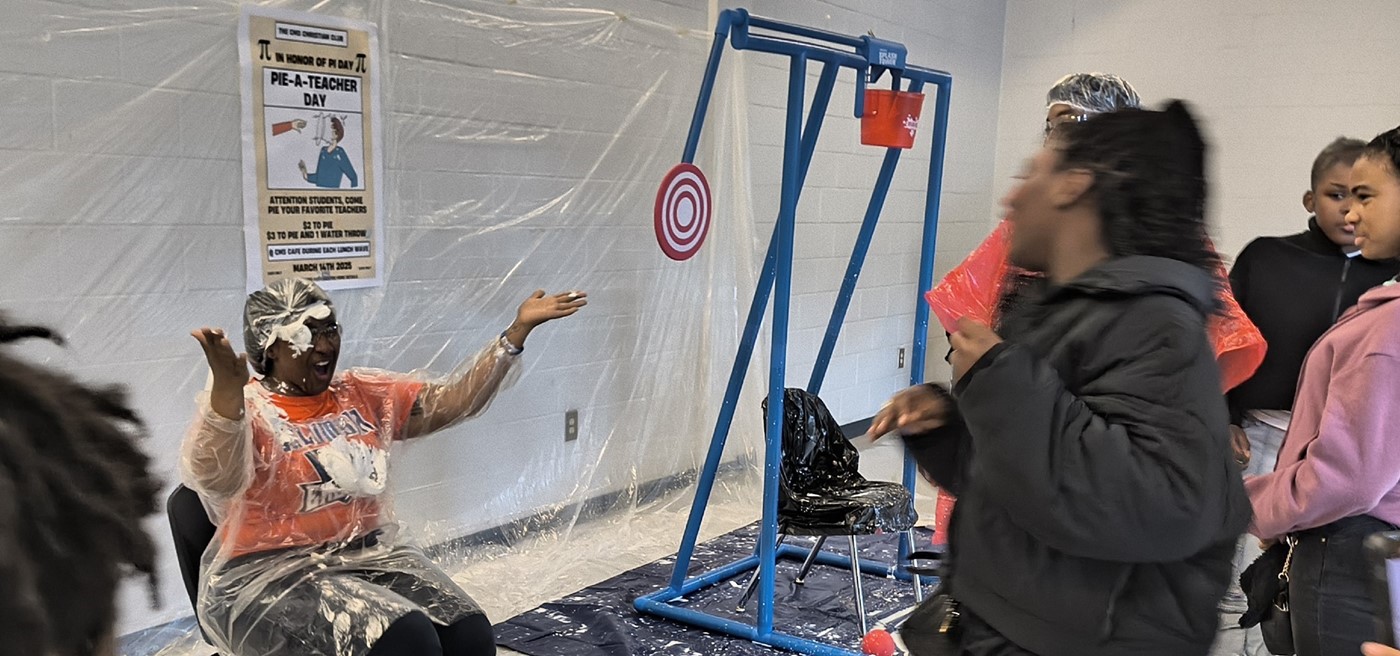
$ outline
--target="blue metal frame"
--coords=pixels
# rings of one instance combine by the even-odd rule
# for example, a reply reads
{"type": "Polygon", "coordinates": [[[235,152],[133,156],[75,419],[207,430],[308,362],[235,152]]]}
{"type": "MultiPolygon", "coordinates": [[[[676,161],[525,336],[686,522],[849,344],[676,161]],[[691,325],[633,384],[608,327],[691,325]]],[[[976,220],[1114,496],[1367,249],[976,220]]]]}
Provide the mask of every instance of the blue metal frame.
{"type": "MultiPolygon", "coordinates": [[[[906,79],[910,91],[921,91],[927,83],[937,89],[918,290],[931,288],[952,76],[944,72],[907,65],[905,46],[869,36],[853,37],[753,16],[741,8],[721,11],[682,160],[693,163],[726,39],[733,48],[784,55],[790,58],[780,210],[744,329],[668,587],[635,600],[637,610],[801,653],[823,656],[859,656],[857,652],[775,631],[773,617],[776,560],[783,557],[800,559],[807,554],[803,547],[777,544],[777,508],[788,327],[796,210],[837,74],[844,67],[856,72],[855,116],[863,116],[864,88],[889,71],[893,89],[906,79]],[[763,512],[757,554],[695,576],[687,576],[704,515],[770,295],[773,302],[772,342],[769,367],[769,408],[765,439],[763,512]],[[758,567],[759,573],[758,606],[755,624],[747,624],[672,605],[675,599],[758,567]],[[823,64],[804,129],[802,121],[808,63],[823,64]]],[[[808,385],[808,391],[820,391],[900,155],[900,149],[890,148],[886,153],[808,385]]],[[[917,297],[910,384],[923,383],[929,308],[917,297]]],[[[864,561],[860,570],[874,575],[910,577],[896,565],[864,561]]],[[[906,455],[902,482],[912,493],[917,475],[914,461],[906,455]]],[[[849,568],[850,558],[822,552],[816,562],[849,568]]],[[[901,537],[900,561],[912,547],[901,537]]]]}

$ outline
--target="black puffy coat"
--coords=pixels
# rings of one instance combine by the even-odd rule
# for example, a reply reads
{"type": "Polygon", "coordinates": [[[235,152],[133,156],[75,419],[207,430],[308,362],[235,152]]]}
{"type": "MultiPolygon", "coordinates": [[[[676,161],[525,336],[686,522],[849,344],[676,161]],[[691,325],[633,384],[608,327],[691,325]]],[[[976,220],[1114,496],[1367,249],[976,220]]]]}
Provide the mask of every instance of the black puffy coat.
{"type": "Polygon", "coordinates": [[[944,429],[905,439],[926,473],[959,497],[951,530],[951,591],[966,607],[1013,644],[1042,656],[1150,655],[1187,656],[1207,654],[1217,629],[1217,603],[1226,590],[1237,539],[1249,521],[1249,504],[1229,445],[1228,414],[1205,322],[1215,303],[1215,285],[1204,270],[1172,259],[1137,256],[1111,259],[1062,287],[1050,286],[1019,304],[1002,323],[1003,342],[980,359],[953,388],[958,416],[944,429]]]}

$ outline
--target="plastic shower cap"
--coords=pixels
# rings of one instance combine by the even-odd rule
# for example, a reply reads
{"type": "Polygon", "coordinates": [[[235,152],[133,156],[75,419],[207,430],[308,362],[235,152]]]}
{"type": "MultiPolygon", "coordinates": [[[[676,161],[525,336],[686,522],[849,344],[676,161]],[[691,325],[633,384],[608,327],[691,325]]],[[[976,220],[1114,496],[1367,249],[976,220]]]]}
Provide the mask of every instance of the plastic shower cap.
{"type": "Polygon", "coordinates": [[[310,318],[324,319],[333,315],[333,305],[325,291],[312,281],[303,278],[289,277],[276,280],[263,289],[249,295],[245,304],[244,323],[244,340],[250,363],[258,374],[265,374],[266,350],[278,339],[282,339],[299,351],[311,347],[311,332],[303,323],[310,318]]]}
{"type": "Polygon", "coordinates": [[[1057,81],[1047,94],[1047,108],[1055,104],[1066,104],[1088,114],[1111,112],[1127,108],[1138,108],[1141,102],[1137,93],[1129,83],[1115,75],[1103,73],[1074,73],[1066,76],[1057,81]]]}

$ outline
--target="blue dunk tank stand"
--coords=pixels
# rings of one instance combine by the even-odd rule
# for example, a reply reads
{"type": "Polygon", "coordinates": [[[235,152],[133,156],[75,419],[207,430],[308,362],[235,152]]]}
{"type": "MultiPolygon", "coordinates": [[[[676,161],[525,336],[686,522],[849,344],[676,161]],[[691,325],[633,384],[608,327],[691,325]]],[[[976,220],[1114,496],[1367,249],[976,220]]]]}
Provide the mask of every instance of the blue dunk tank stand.
{"type": "MultiPolygon", "coordinates": [[[[902,150],[911,145],[918,114],[892,123],[908,132],[902,144],[887,124],[883,137],[877,125],[867,134],[871,98],[920,94],[927,84],[937,89],[924,217],[918,291],[931,288],[951,82],[949,73],[907,65],[905,46],[869,36],[853,37],[753,16],[741,8],[721,11],[682,160],[659,190],[656,213],[658,240],[673,260],[692,255],[708,226],[709,188],[693,162],[719,64],[727,42],[735,49],[785,55],[790,61],[780,211],[768,249],[668,586],[634,601],[638,611],[800,653],[827,656],[860,655],[857,651],[784,633],[774,628],[774,590],[777,557],[800,560],[807,554],[802,547],[777,544],[777,515],[784,411],[783,407],[796,209],[838,72],[845,67],[855,71],[855,117],[863,117],[862,141],[888,146],[806,391],[819,392],[902,150]],[[703,518],[771,291],[773,295],[772,338],[764,463],[762,522],[756,554],[696,576],[687,576],[703,518]],[[756,569],[759,573],[757,614],[752,625],[670,603],[696,591],[756,569]],[[822,65],[804,129],[803,108],[809,65],[822,65]],[[676,201],[667,191],[677,173],[692,180],[693,196],[676,201]],[[663,236],[663,209],[679,207],[680,222],[668,239],[663,236]],[[891,90],[867,88],[888,72],[891,90]]],[[[922,384],[930,308],[916,296],[910,384],[922,384]]],[[[898,565],[860,560],[863,573],[909,579],[911,575],[898,565]]],[[[850,557],[823,551],[816,562],[849,569],[850,557]]],[[[906,453],[902,483],[912,492],[917,474],[915,464],[906,453]]],[[[900,538],[899,561],[903,562],[912,549],[906,534],[900,538]]]]}

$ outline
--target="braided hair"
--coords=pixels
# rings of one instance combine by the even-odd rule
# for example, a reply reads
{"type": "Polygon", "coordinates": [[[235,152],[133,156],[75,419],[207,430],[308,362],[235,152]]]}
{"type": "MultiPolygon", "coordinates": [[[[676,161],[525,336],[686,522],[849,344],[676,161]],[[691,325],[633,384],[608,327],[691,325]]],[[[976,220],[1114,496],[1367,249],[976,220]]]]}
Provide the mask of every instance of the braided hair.
{"type": "Polygon", "coordinates": [[[1209,248],[1205,209],[1207,190],[1205,163],[1206,146],[1192,113],[1184,103],[1174,99],[1161,111],[1129,109],[1094,116],[1081,123],[1065,124],[1054,136],[1061,150],[1061,168],[1086,168],[1094,173],[1093,193],[1101,214],[1105,241],[1114,256],[1149,255],[1179,260],[1213,272],[1219,265],[1219,257],[1209,248]]]}
{"type": "Polygon", "coordinates": [[[1388,162],[1391,167],[1391,173],[1400,178],[1400,125],[1377,136],[1365,145],[1360,155],[1369,158],[1377,162],[1388,162]]]}
{"type": "MultiPolygon", "coordinates": [[[[99,653],[111,639],[116,615],[115,593],[123,576],[132,569],[147,575],[154,602],[155,548],[141,521],[156,510],[159,484],[149,473],[149,459],[135,444],[145,431],[141,421],[128,406],[124,391],[117,387],[89,387],[61,373],[20,360],[0,350],[0,578],[7,590],[0,598],[0,656],[73,656],[99,653]]],[[[45,327],[8,325],[0,318],[0,346],[28,338],[41,338],[62,344],[62,340],[45,327]]]]}

